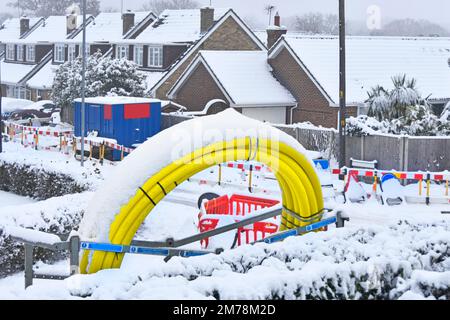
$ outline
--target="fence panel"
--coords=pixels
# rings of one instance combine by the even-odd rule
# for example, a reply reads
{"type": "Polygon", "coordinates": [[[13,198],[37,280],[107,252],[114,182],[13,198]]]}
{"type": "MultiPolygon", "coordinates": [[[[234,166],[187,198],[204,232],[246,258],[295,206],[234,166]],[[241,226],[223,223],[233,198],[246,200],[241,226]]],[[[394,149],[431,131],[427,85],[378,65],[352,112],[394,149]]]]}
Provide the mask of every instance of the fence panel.
{"type": "Polygon", "coordinates": [[[406,149],[406,153],[408,161],[408,165],[407,169],[410,171],[426,170],[440,172],[438,171],[450,170],[450,138],[430,137],[410,137],[408,140],[408,146],[406,149]]]}

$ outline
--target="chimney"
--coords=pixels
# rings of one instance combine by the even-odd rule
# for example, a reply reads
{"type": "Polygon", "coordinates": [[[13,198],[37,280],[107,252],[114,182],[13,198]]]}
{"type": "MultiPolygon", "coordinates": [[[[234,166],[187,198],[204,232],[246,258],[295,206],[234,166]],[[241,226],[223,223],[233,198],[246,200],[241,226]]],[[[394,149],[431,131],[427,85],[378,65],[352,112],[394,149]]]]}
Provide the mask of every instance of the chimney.
{"type": "Polygon", "coordinates": [[[274,25],[268,27],[267,30],[267,48],[270,49],[281,37],[287,33],[287,31],[286,27],[282,26],[281,25],[281,19],[279,13],[277,12],[274,18],[274,25]]]}
{"type": "Polygon", "coordinates": [[[66,20],[67,24],[67,35],[71,33],[76,29],[77,29],[77,14],[73,11],[71,14],[67,15],[66,20]]]}
{"type": "Polygon", "coordinates": [[[135,23],[135,14],[133,13],[129,10],[126,11],[128,12],[123,13],[122,17],[123,23],[123,35],[125,35],[127,33],[134,27],[135,23]]]}
{"type": "Polygon", "coordinates": [[[21,37],[30,30],[30,19],[28,17],[24,16],[22,16],[20,20],[20,35],[21,37]]]}
{"type": "Polygon", "coordinates": [[[214,8],[210,7],[204,7],[200,9],[201,13],[201,25],[200,30],[201,34],[204,34],[205,33],[213,26],[214,22],[214,8]]]}

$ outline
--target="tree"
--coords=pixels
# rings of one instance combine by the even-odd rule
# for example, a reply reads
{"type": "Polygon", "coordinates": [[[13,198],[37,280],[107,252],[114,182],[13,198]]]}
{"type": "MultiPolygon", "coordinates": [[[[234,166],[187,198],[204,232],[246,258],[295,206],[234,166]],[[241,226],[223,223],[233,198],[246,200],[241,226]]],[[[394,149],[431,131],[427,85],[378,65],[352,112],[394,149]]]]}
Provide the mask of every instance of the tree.
{"type": "MultiPolygon", "coordinates": [[[[7,5],[11,7],[18,8],[24,13],[26,13],[41,17],[47,17],[53,15],[65,15],[68,8],[75,4],[79,5],[81,8],[82,0],[25,0],[17,1],[11,0],[7,5]]],[[[87,14],[97,15],[100,11],[100,4],[99,0],[87,0],[87,14]]]]}
{"type": "Polygon", "coordinates": [[[200,7],[198,6],[200,6],[198,2],[194,0],[152,0],[142,6],[142,10],[146,11],[150,11],[158,15],[162,12],[167,9],[195,9],[200,7]]]}
{"type": "Polygon", "coordinates": [[[450,33],[446,29],[439,25],[426,20],[403,19],[401,20],[395,20],[391,22],[386,25],[380,30],[372,32],[373,35],[390,36],[411,36],[415,37],[420,36],[450,36],[450,33]]]}
{"type": "MultiPolygon", "coordinates": [[[[138,66],[133,62],[126,59],[114,59],[109,57],[105,57],[99,52],[88,57],[86,68],[86,97],[109,96],[123,96],[144,97],[147,89],[146,78],[145,74],[138,71],[138,66]]],[[[62,113],[63,121],[70,119],[69,112],[73,101],[81,96],[81,84],[82,78],[81,74],[82,66],[82,60],[80,56],[76,60],[62,64],[57,70],[55,76],[52,91],[52,96],[54,103],[62,108],[62,113]]]]}
{"type": "Polygon", "coordinates": [[[397,75],[392,77],[393,89],[391,90],[387,90],[381,86],[374,87],[368,94],[369,98],[366,102],[369,108],[368,111],[368,115],[376,118],[381,121],[384,120],[390,120],[402,118],[408,118],[418,105],[426,105],[426,101],[421,101],[421,97],[416,87],[417,81],[413,78],[407,79],[406,75],[397,75]]]}
{"type": "Polygon", "coordinates": [[[12,18],[12,15],[8,13],[0,13],[0,29],[2,28],[1,24],[8,19],[12,18]]]}
{"type": "Polygon", "coordinates": [[[324,34],[337,35],[339,31],[339,20],[337,15],[330,14],[326,15],[319,13],[308,13],[301,16],[297,16],[296,19],[295,30],[308,34],[324,34]]]}

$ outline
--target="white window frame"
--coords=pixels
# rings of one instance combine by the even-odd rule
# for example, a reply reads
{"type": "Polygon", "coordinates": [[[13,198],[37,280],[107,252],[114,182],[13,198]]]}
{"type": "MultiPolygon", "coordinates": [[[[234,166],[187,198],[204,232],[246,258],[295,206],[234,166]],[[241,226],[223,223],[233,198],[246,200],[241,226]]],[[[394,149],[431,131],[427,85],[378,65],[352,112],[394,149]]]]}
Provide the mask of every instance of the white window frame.
{"type": "Polygon", "coordinates": [[[163,48],[160,46],[149,46],[148,51],[148,67],[155,67],[159,68],[163,66],[163,48]]]}
{"type": "Polygon", "coordinates": [[[54,61],[57,62],[61,63],[65,62],[65,45],[63,44],[55,44],[55,50],[54,61]]]}
{"type": "Polygon", "coordinates": [[[35,62],[36,58],[35,46],[33,45],[26,45],[26,61],[29,62],[35,62]]]}
{"type": "Polygon", "coordinates": [[[116,49],[116,58],[119,59],[126,58],[124,59],[129,59],[129,46],[127,45],[118,45],[116,49]]]}
{"type": "Polygon", "coordinates": [[[24,59],[24,46],[19,44],[16,49],[17,51],[17,60],[19,61],[23,61],[24,59]]]}
{"type": "Polygon", "coordinates": [[[142,66],[144,65],[144,48],[142,45],[138,45],[134,47],[134,61],[137,65],[142,66]]]}
{"type": "Polygon", "coordinates": [[[76,59],[76,46],[75,44],[71,44],[69,45],[68,46],[68,61],[70,62],[76,59]]]}
{"type": "Polygon", "coordinates": [[[13,44],[7,44],[6,47],[6,59],[9,60],[15,60],[15,45],[13,44]]]}

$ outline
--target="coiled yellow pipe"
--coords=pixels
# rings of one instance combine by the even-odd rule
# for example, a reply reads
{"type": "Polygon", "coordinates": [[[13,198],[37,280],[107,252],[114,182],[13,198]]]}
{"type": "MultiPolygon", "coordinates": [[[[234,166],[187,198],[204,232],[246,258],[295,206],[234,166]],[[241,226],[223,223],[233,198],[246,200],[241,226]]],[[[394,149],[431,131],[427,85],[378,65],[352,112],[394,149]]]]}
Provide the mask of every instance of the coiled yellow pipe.
{"type": "MultiPolygon", "coordinates": [[[[200,149],[170,164],[149,179],[136,193],[127,204],[123,206],[113,222],[109,227],[109,239],[112,244],[130,245],[137,231],[147,216],[160,201],[178,185],[194,175],[212,166],[228,161],[246,160],[250,159],[263,163],[272,169],[280,185],[282,196],[283,207],[303,218],[315,217],[311,221],[307,222],[296,219],[284,210],[282,216],[282,230],[306,225],[321,219],[315,215],[323,209],[323,201],[322,192],[319,180],[309,160],[295,149],[281,142],[264,139],[238,138],[233,140],[215,143],[200,149]]],[[[124,254],[97,251],[93,252],[85,251],[81,260],[80,269],[81,273],[94,273],[100,270],[120,267],[124,254]]]]}

